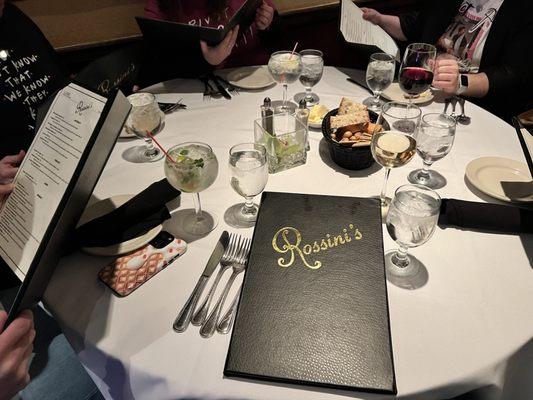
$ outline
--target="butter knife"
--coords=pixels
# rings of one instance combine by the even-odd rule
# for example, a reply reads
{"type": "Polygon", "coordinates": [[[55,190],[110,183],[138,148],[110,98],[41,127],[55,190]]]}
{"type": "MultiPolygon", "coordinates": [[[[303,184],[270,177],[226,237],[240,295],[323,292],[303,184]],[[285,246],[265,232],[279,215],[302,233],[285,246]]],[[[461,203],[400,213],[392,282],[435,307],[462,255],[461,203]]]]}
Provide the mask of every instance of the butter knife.
{"type": "Polygon", "coordinates": [[[232,98],[228,91],[220,81],[217,76],[212,73],[207,77],[214,82],[217,88],[217,89],[223,97],[229,100],[233,99],[232,98]]]}
{"type": "Polygon", "coordinates": [[[206,266],[193,291],[174,322],[173,329],[177,332],[183,332],[187,329],[199,298],[209,279],[219,262],[229,241],[229,235],[227,231],[224,231],[218,241],[208,261],[206,266]]]}

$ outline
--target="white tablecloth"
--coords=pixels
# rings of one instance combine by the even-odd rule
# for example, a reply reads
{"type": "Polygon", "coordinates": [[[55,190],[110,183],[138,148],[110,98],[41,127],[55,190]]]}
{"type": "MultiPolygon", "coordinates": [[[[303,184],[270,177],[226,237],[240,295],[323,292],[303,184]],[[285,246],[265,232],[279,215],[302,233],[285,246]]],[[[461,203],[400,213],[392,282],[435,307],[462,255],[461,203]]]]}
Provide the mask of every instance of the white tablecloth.
{"type": "MultiPolygon", "coordinates": [[[[243,92],[229,101],[222,99],[202,100],[203,86],[200,82],[178,80],[151,87],[161,102],[182,99],[189,109],[168,115],[164,130],[156,137],[166,147],[185,141],[202,141],[212,145],[220,164],[218,179],[202,195],[203,205],[216,213],[220,221],[216,230],[204,238],[190,242],[187,254],[127,298],[116,298],[97,279],[97,271],[111,260],[77,253],[66,258],[59,265],[45,298],[60,322],[83,363],[108,399],[234,398],[243,399],[314,399],[376,398],[362,393],[325,390],[223,378],[223,371],[230,335],[216,335],[208,340],[201,338],[196,327],[191,327],[183,334],[176,334],[171,327],[173,320],[193,289],[222,230],[236,231],[226,225],[223,219],[224,211],[242,199],[230,188],[227,162],[230,145],[253,140],[253,120],[259,117],[259,106],[265,96],[280,99],[281,87],[255,92],[243,92]]],[[[533,365],[533,237],[470,232],[453,229],[438,229],[428,243],[411,251],[428,269],[428,282],[416,290],[405,290],[388,283],[392,339],[398,394],[409,398],[440,399],[492,384],[496,397],[520,399],[509,390],[531,390],[531,380],[520,366],[527,360],[533,365]]],[[[516,134],[511,126],[473,104],[467,103],[466,111],[473,118],[470,126],[458,125],[455,143],[450,155],[433,165],[448,181],[440,196],[480,201],[489,199],[468,189],[464,177],[465,166],[473,159],[484,156],[501,156],[524,161],[516,134]]],[[[361,171],[348,171],[337,167],[330,159],[319,131],[310,131],[311,148],[306,165],[270,176],[266,190],[369,197],[379,195],[384,172],[377,166],[361,171]]],[[[142,144],[139,140],[119,140],[93,195],[99,199],[126,193],[137,193],[153,182],[164,177],[163,163],[134,163],[126,161],[131,147],[142,144]]],[[[369,94],[346,80],[346,73],[328,66],[322,80],[314,89],[328,108],[335,108],[343,95],[361,101],[369,94]]],[[[406,174],[422,165],[421,158],[416,157],[407,167],[393,170],[389,182],[389,196],[397,186],[406,183],[406,174]]],[[[384,244],[386,252],[396,246],[384,229],[384,244]]],[[[181,208],[192,208],[192,195],[183,194],[181,208]]],[[[424,112],[442,111],[442,104],[434,103],[424,108],[424,112]]],[[[298,83],[289,88],[290,96],[303,89],[298,83]]],[[[164,226],[176,234],[174,218],[164,226]]],[[[238,231],[251,237],[252,229],[238,231]]]]}

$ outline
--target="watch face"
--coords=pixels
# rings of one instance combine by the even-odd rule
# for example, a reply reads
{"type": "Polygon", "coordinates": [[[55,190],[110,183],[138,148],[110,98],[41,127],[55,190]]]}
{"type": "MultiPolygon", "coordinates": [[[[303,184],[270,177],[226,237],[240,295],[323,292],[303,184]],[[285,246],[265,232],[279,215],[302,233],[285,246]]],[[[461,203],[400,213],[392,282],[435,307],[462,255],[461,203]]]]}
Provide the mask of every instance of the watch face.
{"type": "Polygon", "coordinates": [[[461,80],[461,86],[468,87],[468,76],[466,75],[462,75],[460,76],[461,80]]]}

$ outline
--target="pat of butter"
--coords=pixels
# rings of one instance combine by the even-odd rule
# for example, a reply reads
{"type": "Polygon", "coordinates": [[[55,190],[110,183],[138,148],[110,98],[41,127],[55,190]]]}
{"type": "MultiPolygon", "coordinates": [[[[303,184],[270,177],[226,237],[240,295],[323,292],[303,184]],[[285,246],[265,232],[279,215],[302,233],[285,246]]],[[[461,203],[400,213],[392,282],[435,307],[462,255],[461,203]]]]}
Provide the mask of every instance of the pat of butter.
{"type": "Polygon", "coordinates": [[[310,111],[309,120],[316,123],[320,122],[328,112],[329,110],[323,105],[316,105],[312,107],[310,111]]]}

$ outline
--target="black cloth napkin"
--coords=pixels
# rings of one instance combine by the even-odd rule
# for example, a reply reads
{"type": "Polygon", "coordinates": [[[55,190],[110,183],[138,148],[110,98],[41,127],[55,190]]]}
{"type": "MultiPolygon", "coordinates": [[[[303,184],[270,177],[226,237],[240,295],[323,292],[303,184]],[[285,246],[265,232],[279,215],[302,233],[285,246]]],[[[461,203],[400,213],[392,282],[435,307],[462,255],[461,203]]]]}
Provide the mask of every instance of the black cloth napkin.
{"type": "Polygon", "coordinates": [[[143,191],[115,210],[103,216],[90,221],[75,230],[75,242],[78,247],[103,247],[129,240],[141,235],[170,218],[170,214],[165,204],[179,196],[181,192],[170,185],[167,180],[163,179],[152,184],[143,191]]]}
{"type": "Polygon", "coordinates": [[[523,233],[533,233],[533,210],[526,209],[516,206],[510,206],[466,201],[454,199],[443,199],[442,201],[438,225],[442,227],[456,227],[474,230],[516,234],[523,233]]]}

